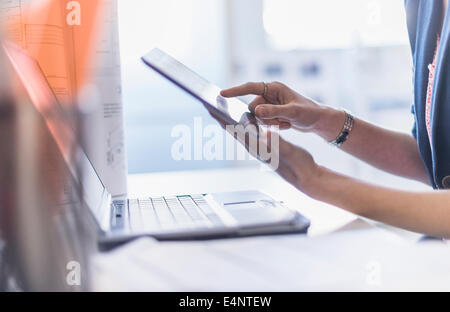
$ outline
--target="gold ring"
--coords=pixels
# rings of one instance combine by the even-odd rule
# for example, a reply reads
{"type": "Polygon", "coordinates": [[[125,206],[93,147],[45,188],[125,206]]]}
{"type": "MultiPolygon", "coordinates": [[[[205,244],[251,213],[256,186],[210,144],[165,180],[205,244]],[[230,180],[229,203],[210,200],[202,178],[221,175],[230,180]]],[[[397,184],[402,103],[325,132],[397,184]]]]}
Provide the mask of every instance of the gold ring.
{"type": "Polygon", "coordinates": [[[263,81],[264,89],[262,96],[265,97],[267,96],[268,87],[266,83],[264,82],[263,81]]]}

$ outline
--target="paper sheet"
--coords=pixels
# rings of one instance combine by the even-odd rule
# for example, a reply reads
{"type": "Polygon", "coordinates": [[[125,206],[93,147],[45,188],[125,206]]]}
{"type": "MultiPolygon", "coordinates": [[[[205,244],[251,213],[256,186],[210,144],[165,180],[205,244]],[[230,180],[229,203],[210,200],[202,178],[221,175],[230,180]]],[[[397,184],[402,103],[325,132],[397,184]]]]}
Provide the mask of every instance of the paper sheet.
{"type": "Polygon", "coordinates": [[[94,64],[90,71],[91,77],[91,82],[85,85],[81,92],[84,96],[79,97],[84,104],[89,103],[96,107],[85,120],[86,138],[86,147],[90,158],[108,190],[115,197],[126,196],[127,190],[126,178],[127,172],[127,163],[125,145],[121,76],[118,23],[117,0],[102,0],[104,4],[100,28],[103,30],[95,46],[94,64]],[[95,100],[99,103],[90,102],[95,100]]]}
{"type": "Polygon", "coordinates": [[[126,177],[127,171],[124,140],[120,61],[118,29],[117,0],[0,0],[0,13],[7,38],[27,50],[39,63],[53,91],[62,105],[72,105],[75,99],[85,113],[83,119],[83,143],[90,159],[110,193],[114,196],[126,194],[126,177]]]}

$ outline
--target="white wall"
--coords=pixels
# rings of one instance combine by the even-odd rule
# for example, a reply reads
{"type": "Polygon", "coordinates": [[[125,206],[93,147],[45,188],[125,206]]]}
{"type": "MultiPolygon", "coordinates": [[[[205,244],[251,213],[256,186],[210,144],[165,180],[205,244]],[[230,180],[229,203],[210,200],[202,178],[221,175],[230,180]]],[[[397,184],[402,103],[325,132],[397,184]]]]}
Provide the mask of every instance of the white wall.
{"type": "Polygon", "coordinates": [[[225,166],[229,163],[190,161],[176,162],[171,158],[170,149],[174,140],[171,136],[171,129],[179,123],[192,125],[194,116],[203,116],[206,122],[213,123],[201,105],[154,73],[141,62],[140,57],[155,46],[163,49],[212,81],[220,85],[225,85],[228,66],[227,61],[227,45],[225,25],[226,13],[225,1],[221,0],[119,0],[119,16],[126,130],[129,168],[130,173],[171,170],[196,169],[225,166]]]}

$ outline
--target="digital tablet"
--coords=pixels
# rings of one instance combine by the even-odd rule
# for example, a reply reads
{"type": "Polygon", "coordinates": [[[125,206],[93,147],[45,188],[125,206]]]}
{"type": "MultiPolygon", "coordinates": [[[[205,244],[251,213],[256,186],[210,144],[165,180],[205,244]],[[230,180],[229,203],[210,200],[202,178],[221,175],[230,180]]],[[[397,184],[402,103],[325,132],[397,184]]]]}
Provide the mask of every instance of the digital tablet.
{"type": "Polygon", "coordinates": [[[205,107],[217,117],[227,124],[234,125],[239,123],[246,125],[250,123],[257,125],[258,123],[257,119],[250,112],[247,104],[236,98],[225,98],[219,94],[221,89],[208,81],[169,55],[157,48],[155,48],[142,57],[143,62],[167,79],[203,103],[205,107]]]}

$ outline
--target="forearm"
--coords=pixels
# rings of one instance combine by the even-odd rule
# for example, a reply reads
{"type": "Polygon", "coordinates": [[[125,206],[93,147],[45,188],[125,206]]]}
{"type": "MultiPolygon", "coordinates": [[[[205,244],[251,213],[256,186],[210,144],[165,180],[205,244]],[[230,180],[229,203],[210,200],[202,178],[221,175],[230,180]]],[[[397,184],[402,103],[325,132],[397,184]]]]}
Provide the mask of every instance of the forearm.
{"type": "MultiPolygon", "coordinates": [[[[341,149],[354,156],[382,170],[401,176],[417,180],[429,184],[429,179],[424,165],[419,153],[416,141],[411,135],[390,130],[379,127],[359,119],[355,118],[353,129],[346,142],[342,145],[341,149]]],[[[342,127],[345,117],[343,112],[330,108],[324,108],[323,117],[314,132],[328,141],[335,139],[342,127]]]]}
{"type": "Polygon", "coordinates": [[[365,217],[409,230],[438,237],[450,238],[450,191],[408,192],[390,189],[365,183],[352,178],[341,175],[325,168],[319,167],[316,173],[304,187],[300,187],[304,192],[315,199],[323,201],[359,215],[365,217]]]}

